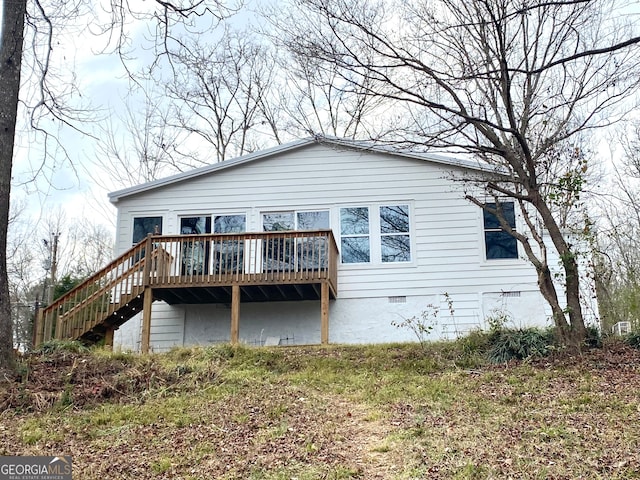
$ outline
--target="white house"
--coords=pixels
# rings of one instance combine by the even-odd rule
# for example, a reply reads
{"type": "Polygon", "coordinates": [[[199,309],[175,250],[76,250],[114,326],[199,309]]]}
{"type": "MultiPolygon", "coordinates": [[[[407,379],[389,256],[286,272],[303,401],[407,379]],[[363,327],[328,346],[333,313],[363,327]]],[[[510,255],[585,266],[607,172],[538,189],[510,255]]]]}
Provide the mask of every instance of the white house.
{"type": "MultiPolygon", "coordinates": [[[[499,230],[496,220],[463,198],[464,185],[453,178],[482,170],[479,164],[436,155],[400,153],[355,142],[313,137],[111,193],[110,200],[118,208],[116,250],[119,255],[154,232],[165,236],[201,235],[191,243],[178,236],[170,243],[153,240],[154,252],[162,251],[174,278],[218,278],[235,263],[234,280],[221,284],[197,283],[197,290],[158,289],[145,306],[154,301],[147,340],[143,338],[143,314],[116,326],[114,343],[118,348],[138,350],[145,340],[153,351],[161,351],[177,345],[209,344],[234,340],[251,344],[369,343],[416,340],[412,332],[394,325],[406,318],[423,316],[433,323],[432,338],[451,338],[485,325],[489,317],[505,316],[517,325],[550,326],[548,309],[538,290],[534,269],[523,257],[514,239],[499,230]],[[336,270],[323,285],[277,279],[295,278],[300,267],[314,272],[325,267],[336,270]],[[314,231],[320,237],[263,237],[257,233],[314,231]],[[319,258],[336,248],[335,267],[328,259],[302,260],[302,251],[319,258]],[[280,277],[268,277],[266,272],[279,272],[280,277]],[[224,255],[226,267],[219,264],[224,255]]],[[[513,206],[507,202],[502,205],[507,211],[513,206]]],[[[515,211],[511,221],[520,222],[515,211]]]]}

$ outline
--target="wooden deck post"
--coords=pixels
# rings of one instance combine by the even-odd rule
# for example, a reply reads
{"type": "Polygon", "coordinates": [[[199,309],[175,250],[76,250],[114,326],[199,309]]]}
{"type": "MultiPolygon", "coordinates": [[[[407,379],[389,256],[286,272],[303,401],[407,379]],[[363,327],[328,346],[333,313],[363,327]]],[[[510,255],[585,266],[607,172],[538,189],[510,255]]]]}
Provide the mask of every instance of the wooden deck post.
{"type": "Polygon", "coordinates": [[[232,293],[231,316],[231,344],[234,345],[238,344],[239,330],[240,301],[240,287],[237,283],[232,286],[232,293]]]}
{"type": "Polygon", "coordinates": [[[42,342],[43,332],[42,333],[43,325],[43,309],[44,308],[40,307],[36,309],[36,314],[33,327],[32,338],[33,347],[35,348],[39,347],[42,342]]]}
{"type": "Polygon", "coordinates": [[[104,341],[104,345],[105,349],[113,351],[114,337],[114,333],[115,329],[112,327],[107,327],[105,334],[104,341]]]}
{"type": "Polygon", "coordinates": [[[141,342],[141,352],[148,355],[150,347],[151,318],[153,298],[153,289],[149,287],[144,288],[143,309],[142,335],[141,342]]]}
{"type": "Polygon", "coordinates": [[[321,284],[321,344],[325,345],[329,343],[329,286],[328,282],[324,281],[321,284]]]}

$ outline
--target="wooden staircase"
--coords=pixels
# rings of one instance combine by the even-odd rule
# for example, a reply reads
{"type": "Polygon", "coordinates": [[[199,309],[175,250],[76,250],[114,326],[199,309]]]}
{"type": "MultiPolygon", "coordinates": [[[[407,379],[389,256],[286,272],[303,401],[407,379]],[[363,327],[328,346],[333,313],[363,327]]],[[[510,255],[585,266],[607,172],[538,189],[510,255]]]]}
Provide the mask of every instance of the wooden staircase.
{"type": "Polygon", "coordinates": [[[328,315],[330,298],[336,298],[338,249],[331,230],[310,231],[254,232],[219,234],[179,235],[150,235],[65,295],[38,312],[34,332],[34,343],[36,347],[49,340],[80,340],[87,343],[93,343],[103,340],[106,346],[113,346],[113,333],[122,324],[142,311],[141,352],[149,352],[151,329],[151,306],[156,299],[171,304],[201,304],[222,303],[231,305],[231,343],[237,343],[240,299],[247,302],[321,300],[321,336],[323,344],[328,342],[328,315]]]}
{"type": "Polygon", "coordinates": [[[45,308],[40,310],[36,319],[34,341],[36,347],[49,340],[79,340],[90,343],[96,343],[104,338],[106,344],[112,344],[113,331],[142,310],[144,289],[148,287],[149,272],[158,258],[148,238],[136,245],[69,292],[45,308]],[[152,255],[146,255],[151,249],[152,255]]]}

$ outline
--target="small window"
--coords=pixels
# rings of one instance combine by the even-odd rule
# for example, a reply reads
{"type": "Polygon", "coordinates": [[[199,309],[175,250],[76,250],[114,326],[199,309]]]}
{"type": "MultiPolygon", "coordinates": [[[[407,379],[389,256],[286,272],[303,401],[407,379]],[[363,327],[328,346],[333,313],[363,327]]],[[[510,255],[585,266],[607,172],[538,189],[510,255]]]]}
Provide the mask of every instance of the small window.
{"type": "MultiPolygon", "coordinates": [[[[509,233],[503,230],[497,217],[493,214],[483,209],[484,232],[486,260],[503,259],[514,259],[518,258],[517,240],[509,233]]],[[[515,211],[513,202],[505,202],[499,204],[503,215],[512,230],[515,230],[515,211]]],[[[491,209],[496,209],[496,203],[487,203],[487,207],[491,209]]]]}
{"type": "Polygon", "coordinates": [[[162,225],[163,217],[135,217],[133,220],[133,231],[132,242],[134,245],[145,239],[148,234],[162,234],[162,225]]]}
{"type": "Polygon", "coordinates": [[[276,231],[289,231],[294,230],[294,224],[295,218],[293,212],[276,212],[272,213],[263,213],[262,217],[263,221],[263,231],[267,232],[276,231]]]}
{"type": "MultiPolygon", "coordinates": [[[[215,273],[221,273],[236,274],[244,271],[244,241],[240,238],[213,242],[213,253],[214,269],[215,273]]],[[[227,234],[244,233],[246,230],[246,216],[243,214],[232,214],[228,215],[219,215],[215,216],[213,221],[214,233],[227,234]]]]}
{"type": "Polygon", "coordinates": [[[193,235],[211,233],[211,216],[199,216],[197,217],[182,217],[180,220],[180,234],[185,235],[193,235]]]}
{"type": "Polygon", "coordinates": [[[297,212],[297,230],[322,230],[330,228],[329,213],[328,209],[323,211],[303,211],[297,212]]]}
{"type": "Polygon", "coordinates": [[[368,207],[354,207],[350,208],[340,208],[341,238],[341,253],[342,263],[366,263],[370,262],[371,253],[370,249],[369,224],[369,211],[368,207]]]}
{"type": "Polygon", "coordinates": [[[411,249],[409,219],[409,205],[397,205],[395,206],[380,206],[380,214],[381,254],[383,263],[396,262],[407,262],[411,261],[411,249]]]}
{"type": "Polygon", "coordinates": [[[244,233],[246,230],[246,216],[243,214],[237,214],[235,215],[219,215],[214,217],[214,233],[244,233]]]}

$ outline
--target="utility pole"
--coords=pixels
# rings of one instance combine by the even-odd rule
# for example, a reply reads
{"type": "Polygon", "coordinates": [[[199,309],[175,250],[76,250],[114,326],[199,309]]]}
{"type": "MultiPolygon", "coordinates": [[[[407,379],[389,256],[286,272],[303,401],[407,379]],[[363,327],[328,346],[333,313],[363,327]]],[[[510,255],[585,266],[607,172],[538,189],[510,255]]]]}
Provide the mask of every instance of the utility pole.
{"type": "Polygon", "coordinates": [[[53,295],[56,283],[57,267],[57,262],[58,240],[60,235],[60,231],[56,233],[52,233],[51,260],[50,282],[48,294],[48,304],[50,305],[53,301],[53,295]]]}

